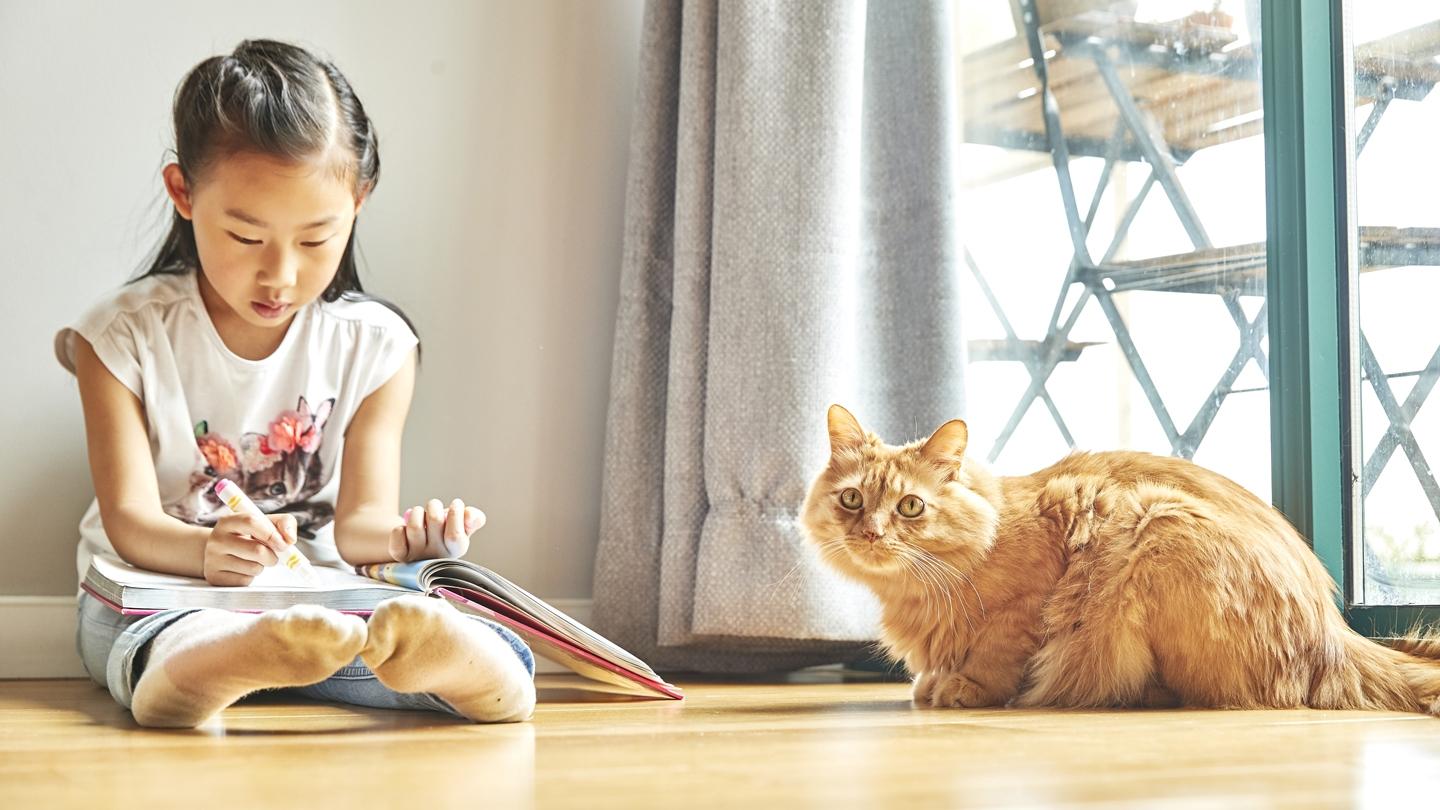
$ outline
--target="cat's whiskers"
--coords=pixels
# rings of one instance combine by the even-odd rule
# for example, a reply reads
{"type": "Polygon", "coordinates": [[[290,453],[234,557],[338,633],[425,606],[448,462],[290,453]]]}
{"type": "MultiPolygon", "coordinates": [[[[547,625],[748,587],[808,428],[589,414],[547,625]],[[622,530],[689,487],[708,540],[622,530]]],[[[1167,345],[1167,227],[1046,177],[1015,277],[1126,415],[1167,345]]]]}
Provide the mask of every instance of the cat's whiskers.
{"type": "Polygon", "coordinates": [[[928,557],[939,570],[958,584],[960,580],[967,584],[975,596],[982,618],[986,616],[987,612],[983,603],[983,599],[973,581],[967,574],[942,560],[937,556],[923,549],[915,549],[920,553],[928,557]]]}
{"type": "Polygon", "coordinates": [[[801,558],[777,581],[771,584],[771,587],[777,590],[786,584],[791,577],[801,568],[804,563],[804,558],[801,558]]]}
{"type": "MultiPolygon", "coordinates": [[[[922,596],[926,602],[931,601],[931,590],[938,585],[919,565],[915,557],[903,552],[898,556],[905,572],[917,583],[921,586],[922,596]]],[[[945,612],[953,618],[953,609],[945,612]]],[[[944,595],[943,590],[940,590],[940,595],[944,595]]]]}
{"type": "MultiPolygon", "coordinates": [[[[822,562],[831,563],[833,559],[844,553],[844,539],[829,539],[816,543],[817,552],[822,562]]],[[[771,587],[777,591],[787,583],[805,564],[805,558],[801,558],[775,583],[771,587]]]]}
{"type": "MultiPolygon", "coordinates": [[[[954,601],[958,602],[967,624],[973,632],[974,624],[968,613],[968,607],[963,596],[959,591],[962,577],[968,583],[968,577],[946,564],[937,557],[923,549],[913,549],[918,556],[918,560],[935,576],[955,585],[956,589],[953,594],[954,601]]],[[[982,618],[985,614],[983,604],[979,599],[978,590],[975,590],[978,604],[982,612],[982,618]]],[[[947,596],[952,593],[947,589],[947,596]]],[[[973,583],[969,583],[973,591],[973,583]]]]}
{"type": "Polygon", "coordinates": [[[951,638],[955,638],[957,630],[954,617],[958,610],[970,632],[974,633],[975,627],[962,598],[948,586],[931,564],[922,557],[917,559],[917,564],[923,567],[929,572],[929,576],[936,581],[936,589],[943,593],[949,608],[949,626],[951,638]]]}
{"type": "Polygon", "coordinates": [[[922,584],[928,594],[932,587],[945,601],[949,609],[945,611],[949,622],[952,638],[955,633],[954,618],[957,608],[970,630],[974,632],[974,624],[969,615],[963,599],[952,593],[941,577],[941,572],[935,569],[932,562],[921,554],[920,550],[901,546],[899,557],[922,584]]]}

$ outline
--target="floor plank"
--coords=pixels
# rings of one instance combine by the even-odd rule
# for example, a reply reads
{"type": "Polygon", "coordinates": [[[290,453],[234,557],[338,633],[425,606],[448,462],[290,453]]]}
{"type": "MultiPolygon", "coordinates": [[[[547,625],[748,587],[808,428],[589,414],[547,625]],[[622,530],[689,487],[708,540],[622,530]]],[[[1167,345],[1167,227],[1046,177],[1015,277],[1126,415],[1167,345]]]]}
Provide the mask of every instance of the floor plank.
{"type": "Polygon", "coordinates": [[[684,682],[685,702],[633,701],[578,690],[578,679],[542,675],[541,706],[530,724],[474,726],[423,713],[370,711],[274,696],[246,701],[200,731],[143,731],[101,690],[85,681],[0,681],[0,808],[182,807],[210,810],[233,807],[551,807],[840,806],[1259,807],[1436,806],[1440,796],[1440,719],[1407,714],[1346,712],[917,710],[909,706],[905,684],[849,681],[836,673],[819,671],[780,682],[684,682]]]}

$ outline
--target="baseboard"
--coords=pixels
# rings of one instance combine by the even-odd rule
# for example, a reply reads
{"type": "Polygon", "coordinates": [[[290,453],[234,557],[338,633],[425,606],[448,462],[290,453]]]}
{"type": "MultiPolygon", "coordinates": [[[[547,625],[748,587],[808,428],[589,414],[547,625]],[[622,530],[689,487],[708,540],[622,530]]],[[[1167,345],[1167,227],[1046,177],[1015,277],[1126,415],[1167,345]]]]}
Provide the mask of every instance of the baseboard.
{"type": "MultiPolygon", "coordinates": [[[[0,679],[39,678],[87,678],[75,647],[75,598],[71,596],[0,596],[0,627],[4,628],[4,648],[0,655],[0,679]]],[[[587,626],[591,613],[591,599],[555,599],[548,603],[587,626]]],[[[568,670],[543,658],[537,658],[537,671],[544,673],[560,673],[568,670]]]]}
{"type": "Polygon", "coordinates": [[[29,678],[68,678],[87,677],[80,660],[75,643],[76,619],[76,601],[74,596],[0,596],[0,627],[5,628],[6,641],[4,653],[0,657],[0,679],[29,678]]]}

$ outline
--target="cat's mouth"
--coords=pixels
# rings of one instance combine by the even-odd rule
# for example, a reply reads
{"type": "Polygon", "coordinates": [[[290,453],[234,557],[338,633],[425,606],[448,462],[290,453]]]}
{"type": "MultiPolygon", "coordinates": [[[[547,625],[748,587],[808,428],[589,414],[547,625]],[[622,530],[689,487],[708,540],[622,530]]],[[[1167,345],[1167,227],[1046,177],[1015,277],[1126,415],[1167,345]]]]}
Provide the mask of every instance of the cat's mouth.
{"type": "Polygon", "coordinates": [[[873,541],[862,539],[846,538],[845,547],[852,561],[859,567],[868,571],[879,572],[890,571],[898,566],[898,556],[882,541],[873,541]]]}

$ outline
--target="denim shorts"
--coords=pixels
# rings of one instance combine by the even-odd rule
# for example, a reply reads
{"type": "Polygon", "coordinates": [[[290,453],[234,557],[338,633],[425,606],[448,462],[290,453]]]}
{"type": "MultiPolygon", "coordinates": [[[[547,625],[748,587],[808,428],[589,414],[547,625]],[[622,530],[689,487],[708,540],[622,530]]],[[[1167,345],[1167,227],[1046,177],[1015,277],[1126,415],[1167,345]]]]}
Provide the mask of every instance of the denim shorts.
{"type": "MultiPolygon", "coordinates": [[[[81,592],[78,603],[77,645],[86,671],[97,684],[108,689],[116,701],[127,708],[131,707],[134,688],[144,670],[150,642],[177,620],[200,609],[173,609],[145,616],[124,616],[86,593],[81,592]]],[[[358,657],[326,680],[308,686],[286,689],[286,693],[314,699],[382,709],[427,710],[462,716],[443,700],[433,694],[396,692],[383,685],[358,657]]],[[[535,665],[533,655],[526,643],[508,629],[480,617],[466,616],[490,627],[506,640],[533,677],[535,665]]]]}

